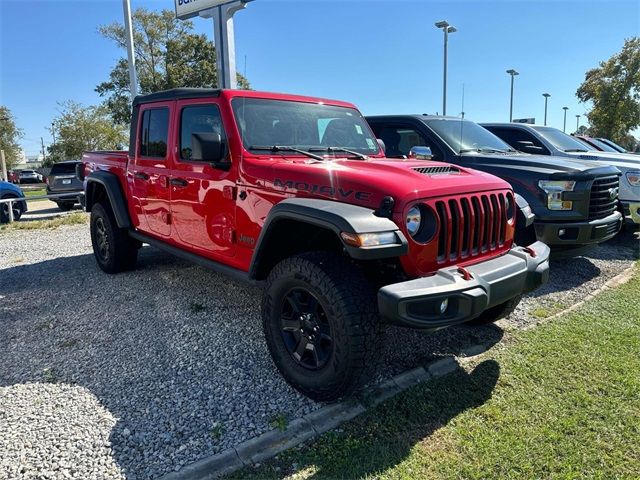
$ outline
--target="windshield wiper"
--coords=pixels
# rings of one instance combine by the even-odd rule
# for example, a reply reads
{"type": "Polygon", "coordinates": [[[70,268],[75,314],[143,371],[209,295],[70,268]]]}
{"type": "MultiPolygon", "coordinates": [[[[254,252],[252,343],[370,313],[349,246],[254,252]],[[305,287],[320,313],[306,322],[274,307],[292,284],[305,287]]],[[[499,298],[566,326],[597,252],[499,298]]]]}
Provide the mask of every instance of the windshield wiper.
{"type": "Polygon", "coordinates": [[[362,160],[367,160],[368,156],[364,154],[348,149],[341,147],[327,146],[329,147],[315,147],[309,148],[309,151],[326,151],[330,153],[336,152],[340,151],[356,157],[362,160]]]}
{"type": "Polygon", "coordinates": [[[580,152],[584,153],[589,152],[589,150],[583,149],[573,148],[575,149],[566,149],[562,151],[567,152],[580,152]]]}
{"type": "Polygon", "coordinates": [[[295,152],[320,161],[324,161],[327,160],[323,157],[312,153],[308,151],[290,146],[272,145],[274,146],[250,146],[248,150],[259,150],[275,152],[286,151],[290,151],[295,152]]]}

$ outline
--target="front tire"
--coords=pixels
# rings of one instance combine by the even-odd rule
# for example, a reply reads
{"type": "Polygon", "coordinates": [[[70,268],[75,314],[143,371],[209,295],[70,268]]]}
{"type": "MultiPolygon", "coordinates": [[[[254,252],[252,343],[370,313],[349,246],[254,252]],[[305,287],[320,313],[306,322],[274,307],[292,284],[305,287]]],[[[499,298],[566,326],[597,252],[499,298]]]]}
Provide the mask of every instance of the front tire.
{"type": "Polygon", "coordinates": [[[111,274],[133,269],[136,263],[138,250],[136,241],[129,236],[127,229],[122,228],[118,228],[115,218],[109,205],[104,205],[101,203],[96,203],[92,208],[91,212],[90,227],[92,244],[95,258],[100,268],[107,273],[111,274]]]}
{"type": "Polygon", "coordinates": [[[519,295],[506,302],[487,309],[474,319],[468,323],[472,325],[484,325],[494,323],[500,319],[505,318],[513,312],[522,299],[522,295],[519,295]]]}
{"type": "Polygon", "coordinates": [[[378,313],[375,292],[360,269],[348,260],[328,252],[310,252],[286,259],[277,264],[269,275],[262,302],[263,325],[267,344],[275,365],[288,383],[305,395],[317,401],[331,401],[351,393],[366,382],[374,370],[381,352],[382,329],[378,313]]]}
{"type": "MultiPolygon", "coordinates": [[[[9,202],[5,203],[0,203],[0,223],[9,223],[9,202]]],[[[22,213],[22,209],[19,202],[13,202],[12,206],[14,221],[18,221],[21,217],[22,213]]],[[[13,198],[18,200],[18,197],[12,196],[8,196],[3,199],[13,198]]]]}

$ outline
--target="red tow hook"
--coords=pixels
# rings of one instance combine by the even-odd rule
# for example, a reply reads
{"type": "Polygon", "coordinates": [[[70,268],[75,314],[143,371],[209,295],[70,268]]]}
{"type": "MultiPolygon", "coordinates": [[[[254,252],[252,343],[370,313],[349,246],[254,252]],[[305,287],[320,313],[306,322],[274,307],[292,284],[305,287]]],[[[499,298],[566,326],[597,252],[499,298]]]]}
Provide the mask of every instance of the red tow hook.
{"type": "Polygon", "coordinates": [[[534,249],[533,249],[530,247],[523,247],[523,248],[526,252],[530,254],[531,257],[535,258],[537,255],[537,254],[534,249]]]}
{"type": "Polygon", "coordinates": [[[458,273],[460,273],[465,281],[468,281],[472,279],[472,275],[471,274],[468,270],[463,267],[460,267],[460,265],[457,269],[458,273]]]}

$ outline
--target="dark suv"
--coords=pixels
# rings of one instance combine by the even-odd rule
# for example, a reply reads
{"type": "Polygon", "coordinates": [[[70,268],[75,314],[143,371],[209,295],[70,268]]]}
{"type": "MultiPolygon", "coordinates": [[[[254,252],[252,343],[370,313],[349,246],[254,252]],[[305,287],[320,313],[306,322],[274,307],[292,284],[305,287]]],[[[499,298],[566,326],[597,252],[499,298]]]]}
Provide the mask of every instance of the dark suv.
{"type": "Polygon", "coordinates": [[[59,162],[54,164],[47,178],[47,195],[62,194],[69,194],[68,196],[58,197],[53,200],[61,210],[66,211],[70,210],[75,204],[80,202],[80,197],[83,193],[83,183],[76,175],[76,166],[82,162],[76,161],[59,162]]]}
{"type": "Polygon", "coordinates": [[[532,227],[523,218],[517,223],[516,242],[526,246],[536,239],[544,242],[557,251],[562,250],[577,254],[585,246],[596,244],[612,238],[620,229],[622,216],[616,209],[620,171],[614,167],[602,166],[578,159],[525,154],[517,152],[508,144],[474,122],[453,117],[422,115],[389,115],[366,118],[376,135],[385,143],[387,157],[407,157],[415,147],[426,149],[433,159],[483,171],[497,176],[509,182],[516,193],[526,200],[535,215],[532,227]]]}

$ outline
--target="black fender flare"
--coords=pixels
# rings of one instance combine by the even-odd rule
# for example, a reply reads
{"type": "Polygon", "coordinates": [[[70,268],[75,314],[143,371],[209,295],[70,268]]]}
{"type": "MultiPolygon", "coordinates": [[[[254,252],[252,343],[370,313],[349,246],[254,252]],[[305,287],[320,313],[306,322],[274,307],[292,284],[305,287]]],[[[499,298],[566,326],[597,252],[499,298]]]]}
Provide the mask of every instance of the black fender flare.
{"type": "Polygon", "coordinates": [[[270,211],[264,223],[253,254],[249,274],[250,278],[257,278],[260,271],[260,264],[266,252],[269,238],[278,227],[279,222],[283,220],[292,220],[326,229],[336,234],[349,256],[357,260],[371,260],[398,257],[408,253],[408,243],[406,238],[395,223],[388,218],[376,216],[373,209],[365,207],[329,200],[302,198],[290,198],[277,203],[270,211]],[[345,243],[340,234],[344,232],[357,234],[362,233],[379,233],[391,231],[396,232],[398,244],[364,247],[355,247],[345,243]]]}
{"type": "Polygon", "coordinates": [[[95,171],[86,177],[85,192],[85,208],[87,212],[90,212],[95,200],[94,192],[97,185],[101,185],[105,190],[117,223],[119,228],[131,228],[132,224],[128,211],[125,196],[118,178],[114,173],[103,171],[95,171]]]}

